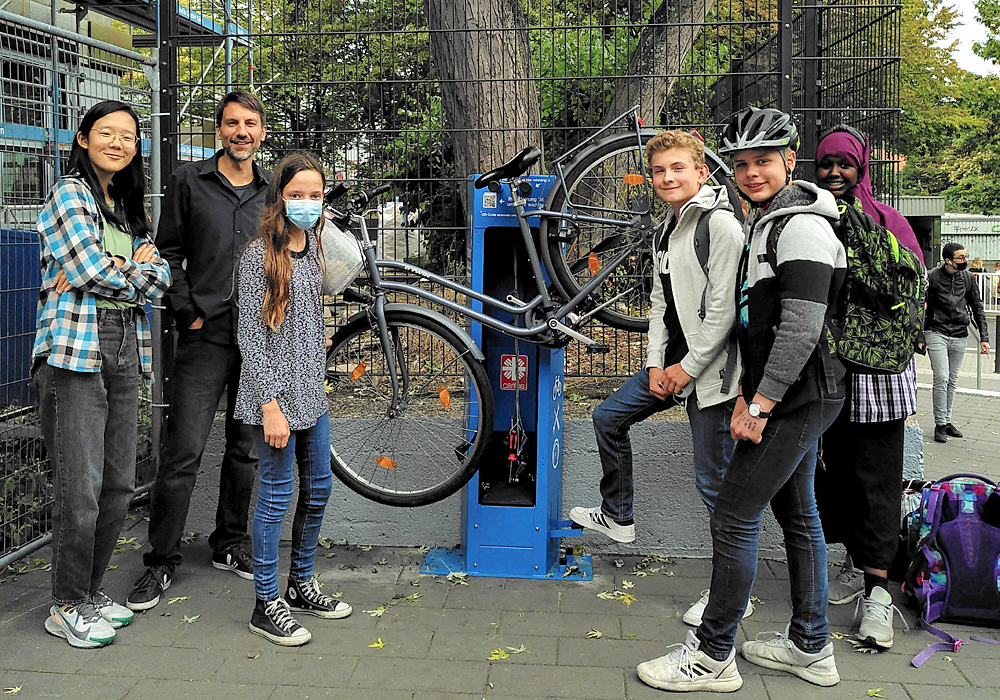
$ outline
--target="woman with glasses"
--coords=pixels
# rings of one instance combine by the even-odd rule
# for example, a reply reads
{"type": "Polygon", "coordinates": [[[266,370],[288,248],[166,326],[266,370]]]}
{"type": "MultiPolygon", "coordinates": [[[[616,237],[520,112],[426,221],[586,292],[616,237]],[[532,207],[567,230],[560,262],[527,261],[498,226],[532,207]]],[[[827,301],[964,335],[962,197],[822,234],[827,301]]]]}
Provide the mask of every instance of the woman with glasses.
{"type": "Polygon", "coordinates": [[[52,588],[53,601],[44,629],[78,648],[101,647],[115,639],[116,629],[131,623],[133,612],[111,600],[102,590],[102,582],[134,490],[135,473],[139,375],[151,373],[150,332],[142,305],[163,295],[170,283],[169,265],[162,261],[150,237],[150,226],[143,207],[146,194],[137,114],[131,107],[119,101],[103,101],[85,114],[72,146],[67,174],[59,179],[48,194],[38,218],[42,275],[32,365],[40,419],[54,480],[52,588]]]}

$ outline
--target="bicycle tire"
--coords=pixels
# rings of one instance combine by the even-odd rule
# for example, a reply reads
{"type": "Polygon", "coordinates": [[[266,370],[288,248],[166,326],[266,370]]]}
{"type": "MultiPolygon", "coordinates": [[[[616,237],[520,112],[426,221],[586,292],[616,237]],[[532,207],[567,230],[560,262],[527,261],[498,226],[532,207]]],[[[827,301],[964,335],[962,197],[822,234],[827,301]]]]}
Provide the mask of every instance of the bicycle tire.
{"type": "MultiPolygon", "coordinates": [[[[598,306],[616,295],[625,293],[622,300],[597,311],[593,316],[601,322],[620,330],[643,332],[648,330],[649,299],[652,289],[652,262],[651,235],[639,241],[629,230],[602,224],[580,223],[568,226],[566,220],[543,216],[540,226],[543,261],[557,290],[567,299],[574,298],[592,277],[590,252],[596,254],[596,270],[628,246],[636,245],[636,254],[607,279],[600,292],[592,296],[593,305],[598,306]]],[[[642,149],[638,148],[635,133],[622,133],[603,138],[580,154],[565,167],[565,189],[556,181],[544,207],[551,211],[566,211],[568,204],[602,207],[628,211],[638,195],[650,196],[654,231],[662,222],[668,206],[657,197],[648,183],[632,184],[625,183],[625,175],[643,173],[638,160],[644,158],[645,144],[659,131],[645,130],[641,132],[642,149]]],[[[706,148],[705,157],[710,170],[709,184],[729,184],[727,170],[716,154],[706,148]]],[[[607,214],[596,211],[583,213],[609,218],[607,214]]]]}
{"type": "Polygon", "coordinates": [[[472,354],[462,339],[444,324],[398,310],[388,310],[386,319],[392,341],[402,359],[398,363],[402,400],[397,415],[389,417],[389,373],[373,315],[356,318],[335,334],[327,358],[326,383],[331,425],[331,466],[335,475],[354,492],[378,503],[400,507],[415,507],[437,502],[457,492],[476,472],[493,432],[495,411],[491,386],[485,368],[472,354]]]}

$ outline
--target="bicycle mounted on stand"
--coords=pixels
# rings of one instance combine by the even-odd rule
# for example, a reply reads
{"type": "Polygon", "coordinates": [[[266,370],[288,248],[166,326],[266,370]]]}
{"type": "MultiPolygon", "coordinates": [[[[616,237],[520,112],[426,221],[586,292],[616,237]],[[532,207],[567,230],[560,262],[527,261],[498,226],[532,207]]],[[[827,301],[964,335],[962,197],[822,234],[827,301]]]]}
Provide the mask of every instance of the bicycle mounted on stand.
{"type": "MultiPolygon", "coordinates": [[[[476,185],[508,198],[514,208],[537,294],[527,301],[510,294],[502,301],[406,262],[378,259],[365,220],[369,203],[390,189],[387,185],[351,196],[343,213],[330,208],[335,220],[343,229],[352,224],[363,252],[367,291],[346,289],[344,300],[362,306],[335,335],[327,359],[327,387],[330,404],[332,471],[354,491],[381,504],[410,507],[432,503],[455,493],[476,472],[489,442],[495,415],[491,386],[482,362],[484,356],[467,331],[445,313],[419,305],[388,302],[388,292],[413,295],[510,337],[549,347],[562,347],[576,339],[593,352],[607,348],[580,331],[593,318],[623,330],[646,330],[652,269],[651,234],[662,219],[654,207],[663,204],[650,197],[643,147],[657,131],[643,130],[635,108],[617,118],[556,161],[556,179],[541,209],[525,209],[532,189],[524,174],[541,158],[541,150],[529,146],[505,164],[477,178],[476,185]],[[382,277],[381,270],[394,270],[453,292],[454,300],[412,284],[382,277]],[[512,316],[509,324],[457,301],[460,294],[512,316]],[[631,128],[627,132],[600,137],[625,120],[631,128]],[[532,235],[527,218],[539,216],[539,241],[532,235]],[[543,262],[552,282],[551,289],[544,283],[543,262]]],[[[517,462],[525,442],[516,420],[510,430],[511,479],[521,474],[517,462]]],[[[715,182],[728,182],[729,172],[712,153],[705,151],[715,182]]]]}

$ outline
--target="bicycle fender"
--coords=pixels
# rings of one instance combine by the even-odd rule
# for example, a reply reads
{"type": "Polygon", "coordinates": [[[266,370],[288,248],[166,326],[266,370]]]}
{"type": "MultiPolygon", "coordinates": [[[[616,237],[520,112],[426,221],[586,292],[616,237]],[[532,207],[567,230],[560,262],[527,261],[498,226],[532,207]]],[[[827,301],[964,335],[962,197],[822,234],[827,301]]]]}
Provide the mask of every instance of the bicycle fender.
{"type": "MultiPolygon", "coordinates": [[[[451,319],[436,310],[411,304],[397,303],[389,303],[384,306],[386,316],[395,313],[399,313],[422,318],[434,321],[444,326],[455,335],[477,361],[481,362],[485,361],[485,356],[468,332],[451,319]]],[[[368,310],[363,310],[348,318],[345,326],[355,321],[369,316],[368,310]]]]}

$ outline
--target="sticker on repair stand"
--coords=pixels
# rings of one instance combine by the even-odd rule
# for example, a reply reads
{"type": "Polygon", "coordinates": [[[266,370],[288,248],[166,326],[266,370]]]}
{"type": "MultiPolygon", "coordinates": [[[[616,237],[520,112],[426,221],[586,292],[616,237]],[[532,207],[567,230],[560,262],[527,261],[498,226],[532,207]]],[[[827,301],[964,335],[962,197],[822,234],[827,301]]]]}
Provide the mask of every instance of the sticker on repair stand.
{"type": "Polygon", "coordinates": [[[520,355],[516,356],[519,360],[515,368],[515,355],[501,355],[500,382],[500,389],[512,391],[518,389],[525,392],[527,388],[527,375],[528,359],[527,355],[520,355]]]}

